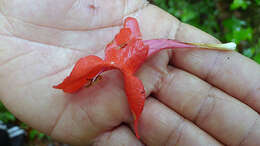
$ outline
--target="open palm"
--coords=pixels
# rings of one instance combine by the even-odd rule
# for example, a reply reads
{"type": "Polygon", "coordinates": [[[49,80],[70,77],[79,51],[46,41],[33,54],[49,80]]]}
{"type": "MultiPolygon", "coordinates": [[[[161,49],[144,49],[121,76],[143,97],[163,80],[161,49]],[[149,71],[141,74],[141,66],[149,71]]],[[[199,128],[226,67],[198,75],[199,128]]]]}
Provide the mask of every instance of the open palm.
{"type": "MultiPolygon", "coordinates": [[[[196,144],[201,145],[206,144],[221,145],[221,143],[233,145],[246,143],[248,130],[256,125],[259,129],[260,122],[256,111],[260,111],[260,104],[252,101],[260,101],[258,83],[246,78],[247,73],[243,72],[237,76],[233,76],[239,69],[234,60],[239,60],[250,70],[255,69],[250,77],[259,82],[259,66],[236,53],[225,53],[213,51],[202,51],[198,50],[181,52],[176,52],[173,57],[172,51],[162,51],[143,65],[137,75],[143,82],[147,95],[152,95],[159,99],[149,98],[144,108],[139,127],[142,142],[136,139],[131,129],[133,120],[126,101],[121,73],[114,71],[107,72],[102,80],[90,88],[86,88],[75,94],[65,94],[60,90],[56,90],[51,87],[61,82],[70,72],[75,62],[81,57],[92,54],[103,57],[104,46],[112,40],[114,36],[119,30],[125,17],[130,16],[136,17],[139,22],[144,39],[159,38],[167,38],[198,42],[218,42],[214,38],[190,26],[181,23],[176,19],[158,8],[149,4],[144,0],[54,0],[43,0],[39,1],[29,0],[0,0],[0,97],[9,110],[16,115],[19,119],[33,127],[63,142],[80,145],[94,144],[99,145],[105,144],[118,145],[140,145],[144,143],[148,145],[196,144]],[[248,121],[241,125],[228,123],[228,119],[237,120],[247,117],[248,121]],[[244,96],[250,96],[250,100],[243,100],[248,106],[234,98],[243,99],[244,96]],[[190,73],[168,66],[169,62],[190,73]],[[232,109],[236,109],[234,112],[225,115],[225,110],[230,111],[232,109]],[[224,81],[230,78],[231,81],[224,85],[224,81]],[[234,79],[243,78],[243,83],[234,79]],[[222,128],[215,121],[222,122],[222,128]],[[225,63],[227,57],[231,58],[229,62],[225,63]],[[228,131],[238,127],[238,131],[228,131]],[[243,84],[250,85],[243,88],[243,84]],[[228,75],[226,69],[230,69],[228,75]],[[183,120],[183,117],[191,121],[183,120]],[[240,91],[234,90],[239,87],[240,91]],[[223,91],[216,89],[220,87],[223,91]],[[218,69],[221,65],[223,69],[218,69]]],[[[259,142],[259,138],[253,133],[254,142],[259,142]]]]}

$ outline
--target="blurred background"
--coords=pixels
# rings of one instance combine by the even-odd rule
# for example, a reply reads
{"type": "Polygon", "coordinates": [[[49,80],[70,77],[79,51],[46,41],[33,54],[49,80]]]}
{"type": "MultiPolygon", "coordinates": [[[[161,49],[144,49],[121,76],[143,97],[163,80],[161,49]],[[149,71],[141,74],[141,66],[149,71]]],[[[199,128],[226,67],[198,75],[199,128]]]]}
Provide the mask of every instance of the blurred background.
{"type": "MultiPolygon", "coordinates": [[[[152,3],[160,7],[166,11],[180,19],[182,21],[197,27],[214,36],[223,42],[234,42],[238,44],[237,51],[246,56],[254,60],[260,64],[260,0],[148,0],[152,3]]],[[[14,125],[18,125],[20,129],[24,130],[26,134],[24,134],[22,140],[25,145],[34,146],[32,145],[43,146],[52,146],[65,145],[54,141],[49,137],[42,133],[36,130],[29,127],[25,124],[21,122],[12,115],[4,106],[0,101],[0,125],[6,125],[10,128],[14,125]]]]}

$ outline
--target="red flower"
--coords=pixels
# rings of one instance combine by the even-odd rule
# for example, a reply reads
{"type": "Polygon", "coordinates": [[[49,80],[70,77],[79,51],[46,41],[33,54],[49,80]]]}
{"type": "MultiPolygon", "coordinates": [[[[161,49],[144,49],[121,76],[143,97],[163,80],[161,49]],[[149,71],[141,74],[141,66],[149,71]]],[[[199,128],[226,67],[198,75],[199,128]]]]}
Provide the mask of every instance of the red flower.
{"type": "Polygon", "coordinates": [[[125,21],[123,27],[112,42],[107,45],[105,51],[105,58],[104,60],[96,56],[91,55],[82,58],[77,62],[70,75],[60,84],[53,88],[61,89],[65,92],[69,93],[73,93],[79,90],[87,84],[91,85],[98,77],[102,72],[113,69],[117,69],[121,71],[124,76],[124,80],[125,90],[128,100],[129,105],[134,117],[134,129],[137,137],[139,138],[138,130],[138,121],[142,112],[145,100],[145,93],[144,88],[142,83],[139,79],[134,76],[134,74],[138,69],[142,65],[146,59],[162,49],[187,48],[206,48],[221,49],[226,50],[228,46],[221,44],[215,45],[203,44],[199,44],[183,43],[178,41],[166,39],[142,40],[137,20],[134,18],[128,17],[125,21]]]}
{"type": "Polygon", "coordinates": [[[113,69],[118,69],[123,73],[125,82],[125,89],[131,111],[135,118],[134,126],[137,137],[139,137],[137,129],[138,120],[140,116],[143,109],[145,98],[145,93],[144,88],[142,83],[139,79],[134,76],[134,74],[144,61],[148,53],[148,46],[144,45],[141,39],[141,34],[138,25],[137,21],[133,18],[127,18],[125,22],[123,27],[112,42],[107,45],[105,52],[105,59],[103,60],[96,56],[88,56],[80,59],[76,64],[70,75],[60,84],[53,88],[61,89],[65,92],[72,93],[76,92],[86,84],[95,81],[96,78],[101,72],[113,69]]]}

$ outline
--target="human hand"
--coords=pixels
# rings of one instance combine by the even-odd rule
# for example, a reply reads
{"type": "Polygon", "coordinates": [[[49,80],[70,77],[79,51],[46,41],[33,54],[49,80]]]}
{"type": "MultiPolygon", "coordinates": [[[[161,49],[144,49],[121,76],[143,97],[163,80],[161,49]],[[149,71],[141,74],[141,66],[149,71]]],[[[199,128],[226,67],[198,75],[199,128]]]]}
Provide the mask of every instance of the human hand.
{"type": "Polygon", "coordinates": [[[90,88],[83,89],[78,94],[69,95],[51,87],[61,82],[70,72],[75,62],[81,57],[92,54],[103,56],[103,50],[106,44],[111,41],[120,28],[125,16],[135,16],[139,22],[144,39],[159,38],[168,38],[191,42],[198,42],[217,43],[216,39],[188,25],[181,23],[173,17],[154,6],[145,4],[144,0],[136,0],[124,1],[120,0],[86,1],[52,1],[48,0],[36,1],[26,0],[22,1],[15,0],[11,1],[0,1],[0,47],[0,97],[9,110],[17,116],[20,120],[60,141],[77,145],[85,145],[89,144],[98,145],[140,145],[144,144],[151,145],[223,145],[259,145],[260,124],[258,112],[260,111],[260,67],[252,61],[235,52],[221,52],[209,50],[171,51],[162,51],[144,64],[137,75],[143,82],[148,97],[140,120],[139,130],[141,137],[140,142],[127,125],[132,125],[133,119],[128,107],[123,87],[122,75],[116,71],[106,72],[104,79],[90,88]]]}

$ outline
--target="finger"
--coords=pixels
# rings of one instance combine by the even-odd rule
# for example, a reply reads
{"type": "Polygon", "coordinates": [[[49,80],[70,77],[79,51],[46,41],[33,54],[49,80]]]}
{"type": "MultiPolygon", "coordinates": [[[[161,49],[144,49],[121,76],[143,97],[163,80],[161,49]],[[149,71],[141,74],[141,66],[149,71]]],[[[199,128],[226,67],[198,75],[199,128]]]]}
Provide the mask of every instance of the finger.
{"type": "MultiPolygon", "coordinates": [[[[260,112],[260,66],[256,63],[249,59],[236,52],[226,52],[207,50],[196,50],[190,51],[180,52],[176,51],[173,56],[173,64],[178,67],[198,76],[202,79],[206,81],[220,89],[226,92],[232,96],[237,98],[250,106],[258,112],[260,112]]],[[[183,24],[182,23],[176,36],[176,39],[183,41],[192,42],[201,42],[214,43],[219,42],[207,34],[189,25],[183,24]]]]}
{"type": "Polygon", "coordinates": [[[140,129],[139,127],[141,138],[147,146],[159,146],[166,145],[164,146],[181,145],[191,145],[195,146],[206,145],[221,145],[220,143],[203,131],[201,130],[192,123],[184,119],[166,106],[162,104],[156,100],[152,98],[148,98],[145,104],[144,110],[141,117],[140,122],[140,129]]]}
{"type": "Polygon", "coordinates": [[[93,146],[143,146],[143,144],[138,140],[134,134],[128,127],[124,126],[121,126],[111,131],[106,132],[100,136],[95,139],[93,143],[93,146]]]}
{"type": "Polygon", "coordinates": [[[260,128],[259,129],[260,122],[258,113],[257,113],[249,107],[236,99],[226,94],[225,93],[194,76],[178,69],[171,69],[168,75],[163,78],[160,87],[157,92],[155,92],[156,97],[162,102],[186,118],[193,122],[199,127],[209,133],[214,137],[223,143],[227,145],[243,145],[246,140],[248,145],[253,145],[254,142],[260,144],[259,136],[260,128]]]}

